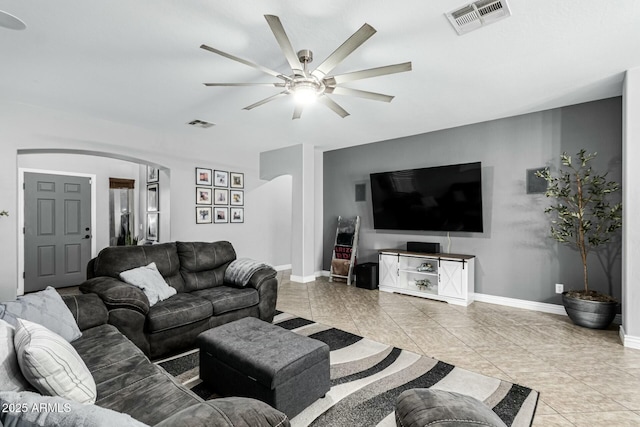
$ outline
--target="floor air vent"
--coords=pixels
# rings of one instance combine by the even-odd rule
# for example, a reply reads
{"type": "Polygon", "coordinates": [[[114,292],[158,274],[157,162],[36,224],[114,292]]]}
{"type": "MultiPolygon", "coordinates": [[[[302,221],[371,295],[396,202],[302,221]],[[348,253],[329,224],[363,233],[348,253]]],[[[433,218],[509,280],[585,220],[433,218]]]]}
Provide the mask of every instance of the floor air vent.
{"type": "Polygon", "coordinates": [[[458,34],[461,35],[490,24],[507,17],[511,16],[511,12],[507,0],[480,0],[445,14],[458,34]]]}
{"type": "Polygon", "coordinates": [[[196,126],[194,127],[209,128],[214,126],[214,124],[212,123],[196,119],[187,123],[189,125],[196,126]]]}

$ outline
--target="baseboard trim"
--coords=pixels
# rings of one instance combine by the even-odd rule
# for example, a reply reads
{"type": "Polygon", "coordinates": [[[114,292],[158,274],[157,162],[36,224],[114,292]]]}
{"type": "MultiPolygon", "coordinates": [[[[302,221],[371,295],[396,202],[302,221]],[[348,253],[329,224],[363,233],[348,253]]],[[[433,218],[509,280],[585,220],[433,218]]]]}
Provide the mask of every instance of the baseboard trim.
{"type": "Polygon", "coordinates": [[[286,264],[284,265],[280,265],[272,267],[277,271],[281,271],[290,270],[292,269],[292,265],[290,264],[286,264]]]}
{"type": "MultiPolygon", "coordinates": [[[[530,301],[518,299],[476,293],[474,296],[476,301],[494,304],[537,311],[567,316],[567,314],[563,305],[530,301]]],[[[622,318],[621,314],[617,314],[612,323],[622,324],[622,318]]]]}
{"type": "Polygon", "coordinates": [[[474,295],[475,301],[513,307],[561,315],[566,315],[566,311],[562,305],[547,303],[537,302],[505,297],[496,296],[492,295],[475,293],[474,295]]]}
{"type": "Polygon", "coordinates": [[[331,271],[323,270],[316,273],[317,277],[330,277],[330,272],[331,271]]]}
{"type": "Polygon", "coordinates": [[[315,281],[316,277],[315,275],[305,276],[290,275],[290,281],[293,282],[302,283],[306,283],[315,281]]]}
{"type": "Polygon", "coordinates": [[[634,349],[640,349],[640,337],[636,336],[627,335],[625,331],[623,326],[621,324],[619,331],[620,340],[621,340],[623,346],[626,347],[634,349]]]}

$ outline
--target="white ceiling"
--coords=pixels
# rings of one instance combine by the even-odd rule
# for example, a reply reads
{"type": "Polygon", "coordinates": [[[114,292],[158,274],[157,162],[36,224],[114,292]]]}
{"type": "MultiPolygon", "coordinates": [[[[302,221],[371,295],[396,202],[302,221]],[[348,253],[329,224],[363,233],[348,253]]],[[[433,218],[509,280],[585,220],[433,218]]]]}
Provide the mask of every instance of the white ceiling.
{"type": "Polygon", "coordinates": [[[234,144],[239,148],[266,150],[305,142],[324,150],[405,136],[620,95],[625,70],[640,66],[640,2],[633,0],[508,0],[514,16],[459,37],[443,14],[465,4],[465,0],[327,0],[314,2],[289,0],[241,0],[180,1],[164,0],[36,0],[22,1],[0,0],[0,9],[17,16],[28,25],[23,32],[0,28],[0,91],[3,100],[38,105],[175,134],[234,144]],[[352,97],[332,96],[352,115],[343,119],[320,104],[306,110],[300,120],[292,121],[292,99],[280,99],[250,111],[241,108],[280,91],[276,88],[208,88],[202,82],[272,82],[278,79],[198,48],[203,43],[288,74],[287,63],[265,20],[264,13],[279,16],[296,50],[312,49],[316,66],[366,21],[379,31],[334,70],[334,74],[408,61],[413,61],[413,71],[349,83],[344,86],[397,96],[390,104],[352,97]],[[199,129],[184,125],[193,118],[217,123],[212,129],[199,129]]]}

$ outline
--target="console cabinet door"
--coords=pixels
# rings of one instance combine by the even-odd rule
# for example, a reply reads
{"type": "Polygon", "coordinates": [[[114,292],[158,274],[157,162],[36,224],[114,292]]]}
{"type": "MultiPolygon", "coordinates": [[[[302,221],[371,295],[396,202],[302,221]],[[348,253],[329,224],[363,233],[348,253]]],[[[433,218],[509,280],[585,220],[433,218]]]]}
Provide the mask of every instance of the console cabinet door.
{"type": "Polygon", "coordinates": [[[464,280],[466,272],[463,270],[464,262],[441,260],[439,272],[439,285],[438,294],[443,296],[466,299],[467,295],[467,290],[466,281],[464,280]]]}
{"type": "Polygon", "coordinates": [[[379,256],[379,286],[387,286],[398,287],[398,255],[386,254],[381,253],[379,256]]]}

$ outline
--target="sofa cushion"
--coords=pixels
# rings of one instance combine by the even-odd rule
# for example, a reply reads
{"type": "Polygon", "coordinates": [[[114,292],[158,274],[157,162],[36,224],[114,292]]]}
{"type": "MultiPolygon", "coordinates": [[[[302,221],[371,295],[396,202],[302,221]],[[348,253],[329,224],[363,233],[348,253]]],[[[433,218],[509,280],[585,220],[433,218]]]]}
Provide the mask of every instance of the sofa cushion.
{"type": "Polygon", "coordinates": [[[139,288],[144,292],[148,299],[151,306],[176,294],[176,290],[168,285],[158,270],[155,262],[151,262],[150,264],[121,272],[120,277],[123,281],[139,288]]]}
{"type": "Polygon", "coordinates": [[[168,284],[180,292],[184,291],[184,282],[180,273],[180,262],[174,242],[155,245],[137,246],[115,246],[102,249],[93,263],[93,277],[107,276],[119,279],[119,274],[123,271],[129,270],[138,267],[147,265],[152,262],[155,262],[160,273],[164,278],[168,284]]]}
{"type": "Polygon", "coordinates": [[[151,375],[156,372],[155,366],[150,364],[145,354],[112,325],[102,325],[85,331],[82,338],[74,341],[73,346],[85,363],[92,375],[96,384],[97,394],[97,400],[116,394],[122,389],[151,375]]]}
{"type": "Polygon", "coordinates": [[[49,286],[45,290],[28,294],[23,296],[19,296],[15,301],[7,302],[0,304],[0,318],[6,321],[13,326],[17,326],[16,318],[21,318],[45,326],[50,330],[61,336],[69,342],[79,338],[82,334],[71,312],[58,293],[54,288],[49,286]]]}
{"type": "Polygon", "coordinates": [[[6,322],[0,319],[0,390],[9,391],[23,391],[29,389],[30,385],[23,375],[18,364],[17,355],[14,344],[14,340],[15,328],[6,322]]]}
{"type": "Polygon", "coordinates": [[[160,367],[151,363],[141,350],[111,325],[103,325],[84,331],[83,337],[72,343],[81,356],[94,377],[98,393],[96,404],[119,412],[124,412],[145,423],[153,425],[180,410],[203,401],[201,399],[178,383],[160,367]]]}
{"type": "Polygon", "coordinates": [[[130,415],[117,412],[94,405],[84,405],[59,397],[45,396],[30,392],[0,392],[0,404],[8,410],[0,412],[0,425],[28,427],[51,427],[74,426],[97,427],[145,427],[145,425],[134,419],[130,415]],[[12,408],[29,408],[32,410],[9,410],[12,408]],[[46,410],[33,410],[33,408],[46,408],[46,410]]]}
{"type": "Polygon", "coordinates": [[[210,301],[213,307],[213,315],[218,315],[232,311],[253,306],[259,303],[259,296],[257,290],[250,288],[236,288],[225,286],[220,286],[212,288],[192,292],[193,295],[210,301]]]}
{"type": "Polygon", "coordinates": [[[188,293],[180,293],[168,299],[160,302],[150,308],[147,318],[146,327],[148,332],[152,333],[166,330],[193,323],[213,316],[213,308],[211,302],[188,293]]]}
{"type": "Polygon", "coordinates": [[[158,424],[154,427],[186,427],[215,425],[217,427],[290,427],[290,422],[285,414],[258,400],[240,397],[230,397],[210,400],[182,410],[158,424]]]}
{"type": "Polygon", "coordinates": [[[236,253],[231,243],[224,241],[210,243],[204,242],[176,242],[177,250],[180,261],[181,272],[185,285],[185,290],[188,292],[222,285],[224,281],[224,273],[229,263],[236,259],[236,253]]]}
{"type": "Polygon", "coordinates": [[[43,394],[63,397],[82,403],[94,403],[96,398],[96,386],[91,374],[76,350],[64,339],[41,325],[19,318],[14,339],[19,364],[22,372],[31,385],[43,394]]]}

